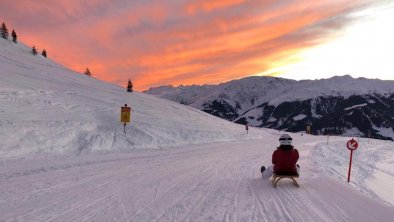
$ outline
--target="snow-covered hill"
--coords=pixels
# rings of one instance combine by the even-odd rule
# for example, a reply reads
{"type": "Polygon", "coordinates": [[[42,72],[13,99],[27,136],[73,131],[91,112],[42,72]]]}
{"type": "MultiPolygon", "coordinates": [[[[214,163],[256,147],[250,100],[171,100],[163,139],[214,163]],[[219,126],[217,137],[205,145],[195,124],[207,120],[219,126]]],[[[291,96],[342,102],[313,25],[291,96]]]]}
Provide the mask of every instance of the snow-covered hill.
{"type": "MultiPolygon", "coordinates": [[[[20,43],[16,44],[0,38],[0,154],[1,158],[20,156],[25,156],[32,153],[50,153],[54,154],[75,153],[81,153],[93,151],[103,151],[126,150],[151,147],[155,148],[185,144],[246,139],[244,127],[215,117],[195,109],[184,106],[173,102],[136,92],[130,94],[123,88],[72,71],[40,55],[33,56],[30,52],[30,48],[20,43]],[[127,134],[123,134],[123,125],[119,122],[120,116],[120,107],[125,104],[132,105],[132,122],[127,127],[127,134]]],[[[252,132],[248,137],[261,137],[261,132],[252,132]]]]}
{"type": "MultiPolygon", "coordinates": [[[[125,89],[71,71],[46,58],[31,55],[27,46],[0,39],[0,221],[212,221],[392,221],[394,198],[394,157],[393,142],[359,138],[360,147],[354,153],[351,184],[346,183],[348,152],[344,145],[349,138],[335,137],[315,136],[298,133],[291,134],[300,153],[301,176],[299,180],[302,188],[296,188],[288,181],[282,179],[276,190],[269,180],[262,180],[259,169],[262,164],[269,165],[272,152],[277,148],[279,132],[274,130],[253,128],[246,134],[244,127],[218,118],[186,106],[140,93],[127,93],[125,89]],[[133,108],[132,121],[125,135],[119,119],[120,106],[126,103],[133,108]]],[[[348,111],[364,107],[364,103],[346,107],[348,111]]]]}
{"type": "Polygon", "coordinates": [[[340,135],[345,135],[369,136],[382,139],[394,139],[394,132],[392,127],[394,123],[394,81],[386,81],[361,78],[354,79],[350,76],[337,76],[329,79],[298,81],[273,77],[250,77],[217,85],[191,86],[181,86],[177,87],[167,86],[148,89],[146,93],[188,105],[214,115],[237,123],[250,125],[258,127],[266,127],[294,132],[304,131],[307,125],[312,125],[312,129],[315,134],[328,133],[340,135]]]}

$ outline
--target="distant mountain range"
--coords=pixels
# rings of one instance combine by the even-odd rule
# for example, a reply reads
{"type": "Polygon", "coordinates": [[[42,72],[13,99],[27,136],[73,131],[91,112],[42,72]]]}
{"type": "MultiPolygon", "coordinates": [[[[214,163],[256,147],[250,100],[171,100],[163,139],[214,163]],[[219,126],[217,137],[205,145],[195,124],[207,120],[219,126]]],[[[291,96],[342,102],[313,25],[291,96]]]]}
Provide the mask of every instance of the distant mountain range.
{"type": "Polygon", "coordinates": [[[247,124],[257,127],[264,127],[293,132],[305,131],[307,125],[310,125],[313,134],[324,134],[328,133],[337,135],[369,137],[394,140],[394,81],[385,81],[376,79],[356,78],[347,75],[343,76],[336,76],[328,79],[299,81],[274,77],[249,77],[216,85],[168,86],[164,86],[148,89],[145,93],[153,95],[196,108],[211,114],[239,124],[247,124]]]}

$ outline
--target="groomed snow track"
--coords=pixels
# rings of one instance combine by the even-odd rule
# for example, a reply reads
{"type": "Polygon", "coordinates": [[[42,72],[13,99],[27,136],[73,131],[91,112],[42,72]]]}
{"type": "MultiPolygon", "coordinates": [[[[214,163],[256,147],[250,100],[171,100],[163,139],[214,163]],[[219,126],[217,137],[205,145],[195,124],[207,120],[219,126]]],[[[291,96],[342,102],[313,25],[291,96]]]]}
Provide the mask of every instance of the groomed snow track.
{"type": "Polygon", "coordinates": [[[253,140],[236,143],[219,143],[204,145],[197,145],[179,148],[133,152],[64,157],[42,157],[27,159],[2,161],[0,167],[0,221],[7,221],[222,221],[384,221],[388,218],[394,218],[393,208],[363,195],[344,182],[322,176],[312,176],[308,178],[305,174],[316,175],[308,167],[307,155],[299,161],[306,167],[300,179],[301,188],[296,188],[291,181],[280,181],[277,188],[273,188],[269,180],[262,180],[259,171],[261,163],[269,161],[272,151],[264,148],[263,141],[253,140]]]}

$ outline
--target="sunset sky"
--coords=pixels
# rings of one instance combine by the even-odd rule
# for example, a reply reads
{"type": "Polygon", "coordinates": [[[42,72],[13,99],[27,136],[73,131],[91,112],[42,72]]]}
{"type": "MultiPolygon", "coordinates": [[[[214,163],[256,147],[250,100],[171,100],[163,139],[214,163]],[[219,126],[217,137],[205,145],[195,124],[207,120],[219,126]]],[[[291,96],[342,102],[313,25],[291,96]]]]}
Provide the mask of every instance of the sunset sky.
{"type": "Polygon", "coordinates": [[[278,76],[293,79],[316,79],[348,74],[357,77],[388,79],[394,80],[394,0],[305,0],[299,1],[283,0],[279,1],[267,0],[163,0],[159,1],[137,0],[0,0],[0,23],[5,22],[9,30],[15,29],[19,40],[30,46],[35,45],[40,52],[45,48],[48,53],[48,57],[78,72],[83,72],[88,66],[95,78],[125,86],[128,79],[132,80],[137,91],[144,90],[154,86],[167,85],[214,84],[253,75],[265,75],[278,76]]]}

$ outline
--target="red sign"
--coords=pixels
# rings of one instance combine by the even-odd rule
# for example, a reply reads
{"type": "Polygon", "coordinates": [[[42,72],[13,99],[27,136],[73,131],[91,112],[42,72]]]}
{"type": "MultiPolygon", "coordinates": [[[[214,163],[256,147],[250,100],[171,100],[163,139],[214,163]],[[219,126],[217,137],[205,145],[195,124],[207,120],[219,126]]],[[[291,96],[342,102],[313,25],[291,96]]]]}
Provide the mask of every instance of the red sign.
{"type": "Polygon", "coordinates": [[[357,149],[358,147],[358,142],[352,138],[352,139],[347,142],[347,148],[352,151],[357,149]]]}
{"type": "Polygon", "coordinates": [[[358,147],[358,142],[352,138],[352,139],[348,141],[346,145],[347,145],[347,148],[351,151],[350,156],[349,166],[348,175],[348,184],[350,181],[351,166],[352,164],[352,155],[353,151],[357,149],[358,147]]]}

